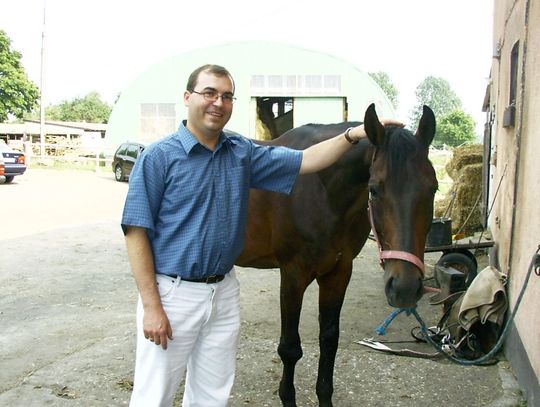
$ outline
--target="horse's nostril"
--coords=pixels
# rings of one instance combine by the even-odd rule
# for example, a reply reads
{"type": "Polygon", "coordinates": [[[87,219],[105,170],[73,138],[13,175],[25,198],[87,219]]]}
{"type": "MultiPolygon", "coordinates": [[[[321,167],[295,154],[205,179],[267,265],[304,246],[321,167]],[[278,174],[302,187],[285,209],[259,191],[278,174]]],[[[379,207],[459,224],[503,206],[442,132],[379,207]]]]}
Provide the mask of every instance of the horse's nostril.
{"type": "Polygon", "coordinates": [[[397,276],[389,276],[385,283],[385,292],[388,301],[391,306],[405,308],[410,307],[414,307],[423,294],[423,280],[409,275],[404,278],[397,276]]]}
{"type": "Polygon", "coordinates": [[[385,287],[385,293],[388,301],[393,307],[396,300],[399,295],[398,293],[399,289],[396,289],[396,281],[394,277],[389,277],[386,282],[385,287]]]}

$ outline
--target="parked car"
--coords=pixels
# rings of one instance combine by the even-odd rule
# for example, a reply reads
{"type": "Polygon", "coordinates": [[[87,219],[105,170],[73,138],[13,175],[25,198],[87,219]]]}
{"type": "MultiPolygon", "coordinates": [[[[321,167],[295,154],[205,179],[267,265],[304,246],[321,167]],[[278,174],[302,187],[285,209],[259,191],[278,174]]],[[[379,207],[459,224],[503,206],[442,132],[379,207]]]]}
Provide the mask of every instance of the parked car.
{"type": "Polygon", "coordinates": [[[0,142],[0,152],[2,156],[4,164],[4,169],[5,183],[9,183],[12,182],[15,176],[22,175],[26,170],[25,155],[21,152],[14,150],[7,145],[2,139],[0,142]]]}
{"type": "Polygon", "coordinates": [[[120,182],[128,180],[133,167],[137,159],[145,148],[145,144],[137,142],[125,142],[119,146],[114,155],[112,163],[112,168],[115,175],[115,179],[120,182]]]}
{"type": "Polygon", "coordinates": [[[5,183],[6,179],[5,174],[5,165],[1,154],[0,157],[0,184],[1,184],[5,183]]]}

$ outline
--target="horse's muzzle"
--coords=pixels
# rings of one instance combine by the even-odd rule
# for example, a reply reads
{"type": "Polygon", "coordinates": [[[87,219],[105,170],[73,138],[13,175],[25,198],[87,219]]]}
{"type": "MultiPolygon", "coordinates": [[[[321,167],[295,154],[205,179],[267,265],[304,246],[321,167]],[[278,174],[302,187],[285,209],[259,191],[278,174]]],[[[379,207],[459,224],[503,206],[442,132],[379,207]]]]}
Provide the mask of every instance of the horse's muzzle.
{"type": "Polygon", "coordinates": [[[385,282],[385,292],[389,306],[400,308],[410,308],[415,307],[417,303],[423,295],[424,291],[422,279],[419,273],[414,270],[401,270],[399,271],[393,270],[392,271],[388,264],[385,268],[384,278],[385,282]]]}

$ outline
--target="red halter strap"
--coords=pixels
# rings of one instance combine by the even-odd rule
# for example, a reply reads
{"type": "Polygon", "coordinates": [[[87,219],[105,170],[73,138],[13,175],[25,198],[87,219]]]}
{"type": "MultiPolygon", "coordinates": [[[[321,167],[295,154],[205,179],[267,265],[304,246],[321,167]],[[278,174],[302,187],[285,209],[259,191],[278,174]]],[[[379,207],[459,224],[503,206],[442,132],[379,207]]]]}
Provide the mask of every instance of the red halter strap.
{"type": "Polygon", "coordinates": [[[380,263],[381,267],[384,267],[384,261],[388,259],[396,259],[406,261],[416,266],[420,271],[423,279],[425,272],[425,266],[423,262],[420,258],[413,254],[408,252],[395,250],[383,250],[383,249],[379,240],[375,226],[373,217],[373,213],[371,203],[371,195],[368,200],[368,209],[369,219],[371,226],[372,231],[376,242],[378,246],[380,263]]]}

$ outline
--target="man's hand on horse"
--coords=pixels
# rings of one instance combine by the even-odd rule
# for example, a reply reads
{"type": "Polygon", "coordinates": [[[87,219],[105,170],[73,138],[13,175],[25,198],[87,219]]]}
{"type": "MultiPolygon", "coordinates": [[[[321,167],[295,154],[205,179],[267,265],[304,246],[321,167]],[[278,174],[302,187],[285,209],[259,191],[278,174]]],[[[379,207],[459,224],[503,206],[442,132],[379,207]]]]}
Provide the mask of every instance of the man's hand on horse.
{"type": "MultiPolygon", "coordinates": [[[[366,132],[363,124],[360,125],[355,127],[348,131],[348,136],[353,140],[357,141],[368,136],[366,132]]],[[[380,123],[384,126],[392,125],[401,128],[405,127],[404,123],[398,120],[390,118],[384,118],[380,119],[380,123]]]]}
{"type": "Polygon", "coordinates": [[[388,118],[384,118],[380,120],[380,121],[383,126],[387,126],[390,125],[395,126],[400,128],[404,128],[406,126],[402,122],[396,119],[388,118]]]}

